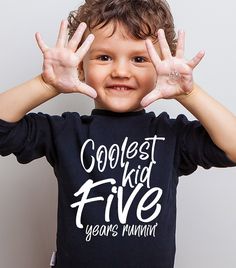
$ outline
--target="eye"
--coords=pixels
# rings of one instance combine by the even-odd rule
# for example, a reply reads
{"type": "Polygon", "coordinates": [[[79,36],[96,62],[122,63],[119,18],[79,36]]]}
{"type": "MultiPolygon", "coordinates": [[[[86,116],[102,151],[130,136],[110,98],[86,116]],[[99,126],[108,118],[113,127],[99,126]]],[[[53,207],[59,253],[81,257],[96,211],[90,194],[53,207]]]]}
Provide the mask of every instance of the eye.
{"type": "Polygon", "coordinates": [[[110,61],[111,59],[111,57],[107,55],[102,55],[97,58],[97,59],[103,61],[110,61]]]}
{"type": "Polygon", "coordinates": [[[138,57],[134,57],[133,60],[134,62],[138,63],[142,63],[146,62],[146,58],[141,56],[136,56],[138,57]]]}

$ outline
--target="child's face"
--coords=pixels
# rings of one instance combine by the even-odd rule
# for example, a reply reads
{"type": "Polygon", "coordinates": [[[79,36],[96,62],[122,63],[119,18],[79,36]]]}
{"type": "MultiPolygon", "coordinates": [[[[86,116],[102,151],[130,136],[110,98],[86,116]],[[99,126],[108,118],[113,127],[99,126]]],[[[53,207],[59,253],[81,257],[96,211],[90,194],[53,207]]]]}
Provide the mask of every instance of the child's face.
{"type": "Polygon", "coordinates": [[[111,36],[113,29],[113,24],[111,23],[101,29],[93,29],[92,32],[95,36],[95,39],[90,49],[86,55],[80,67],[80,71],[84,77],[85,82],[96,90],[98,95],[95,101],[95,108],[110,110],[116,112],[122,112],[135,111],[142,108],[140,104],[142,98],[152,90],[155,86],[157,77],[156,72],[148,54],[148,52],[144,40],[139,40],[129,37],[125,28],[120,24],[115,33],[111,36]]]}

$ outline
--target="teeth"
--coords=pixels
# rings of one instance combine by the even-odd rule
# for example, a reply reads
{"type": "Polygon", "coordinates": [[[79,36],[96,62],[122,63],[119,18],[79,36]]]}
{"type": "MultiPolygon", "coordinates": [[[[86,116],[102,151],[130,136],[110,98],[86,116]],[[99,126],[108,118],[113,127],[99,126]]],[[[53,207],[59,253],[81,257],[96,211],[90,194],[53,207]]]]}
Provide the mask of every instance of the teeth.
{"type": "Polygon", "coordinates": [[[128,88],[126,87],[113,87],[113,89],[122,91],[123,90],[128,90],[128,88]]]}

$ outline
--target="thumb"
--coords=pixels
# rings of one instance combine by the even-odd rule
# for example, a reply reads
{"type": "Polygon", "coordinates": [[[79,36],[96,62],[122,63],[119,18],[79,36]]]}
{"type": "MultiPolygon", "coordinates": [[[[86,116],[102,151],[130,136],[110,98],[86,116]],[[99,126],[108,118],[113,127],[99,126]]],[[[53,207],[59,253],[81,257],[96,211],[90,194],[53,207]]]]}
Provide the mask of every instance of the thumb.
{"type": "Polygon", "coordinates": [[[97,97],[97,93],[95,89],[86,84],[82,82],[78,85],[78,91],[83,94],[88,96],[94,99],[97,97]]]}
{"type": "Polygon", "coordinates": [[[146,107],[155,101],[162,98],[162,94],[161,93],[158,89],[154,89],[141,100],[141,105],[144,107],[146,107]]]}

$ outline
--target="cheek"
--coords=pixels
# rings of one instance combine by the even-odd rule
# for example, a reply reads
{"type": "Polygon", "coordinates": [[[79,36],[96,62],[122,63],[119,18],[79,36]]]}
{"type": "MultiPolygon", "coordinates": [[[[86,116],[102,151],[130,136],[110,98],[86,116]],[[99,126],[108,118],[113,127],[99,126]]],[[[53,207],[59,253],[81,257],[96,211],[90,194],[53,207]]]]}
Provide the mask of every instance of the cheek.
{"type": "Polygon", "coordinates": [[[94,87],[94,85],[96,82],[96,74],[92,75],[91,69],[87,69],[89,70],[85,71],[85,83],[93,87],[94,87]]]}
{"type": "Polygon", "coordinates": [[[154,68],[150,68],[149,70],[144,73],[141,73],[140,76],[140,81],[142,81],[143,87],[148,91],[152,90],[156,86],[157,76],[156,72],[154,68]]]}
{"type": "Polygon", "coordinates": [[[99,66],[94,66],[93,64],[89,64],[85,66],[84,70],[85,80],[86,84],[87,84],[93,87],[93,88],[97,88],[100,87],[104,80],[106,76],[106,74],[103,69],[99,66]]]}
{"type": "Polygon", "coordinates": [[[93,68],[93,67],[89,65],[85,65],[84,68],[84,72],[85,80],[86,84],[87,84],[94,87],[95,83],[96,85],[98,81],[98,75],[96,69],[93,68]]]}

